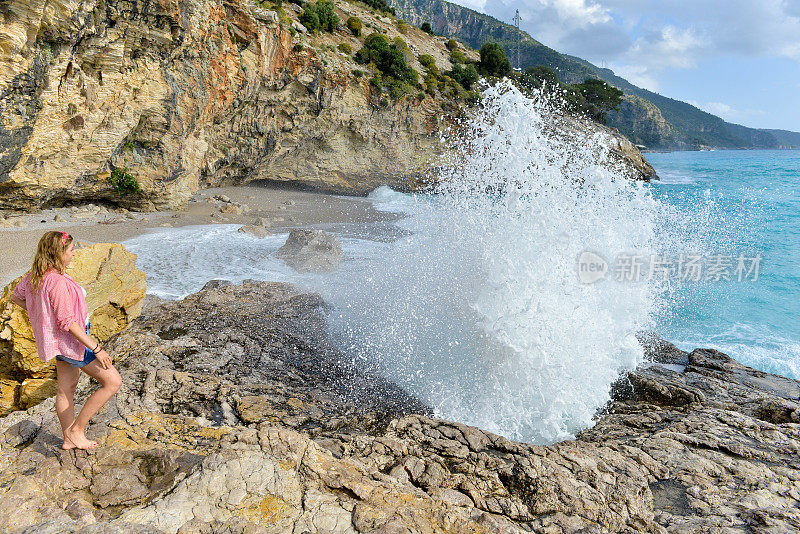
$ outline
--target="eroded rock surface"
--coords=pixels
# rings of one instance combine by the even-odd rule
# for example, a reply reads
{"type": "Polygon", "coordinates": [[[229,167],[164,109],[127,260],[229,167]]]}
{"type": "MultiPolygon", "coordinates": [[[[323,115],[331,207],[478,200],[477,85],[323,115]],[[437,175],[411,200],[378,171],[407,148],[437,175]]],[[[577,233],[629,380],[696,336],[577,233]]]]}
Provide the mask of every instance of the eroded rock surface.
{"type": "MultiPolygon", "coordinates": [[[[614,387],[615,399],[593,427],[572,440],[544,447],[514,442],[470,426],[431,418],[426,407],[392,384],[359,369],[327,341],[322,300],[285,284],[254,283],[241,286],[214,284],[180,302],[154,301],[130,327],[109,342],[123,376],[123,387],[88,430],[103,445],[94,452],[62,451],[52,400],[0,420],[0,530],[23,532],[65,532],[82,528],[106,532],[509,532],[791,532],[800,528],[798,382],[752,370],[715,351],[697,350],[688,355],[664,342],[651,343],[654,362],[626,376],[614,387]]],[[[89,393],[89,384],[81,383],[81,394],[89,393]]]]}

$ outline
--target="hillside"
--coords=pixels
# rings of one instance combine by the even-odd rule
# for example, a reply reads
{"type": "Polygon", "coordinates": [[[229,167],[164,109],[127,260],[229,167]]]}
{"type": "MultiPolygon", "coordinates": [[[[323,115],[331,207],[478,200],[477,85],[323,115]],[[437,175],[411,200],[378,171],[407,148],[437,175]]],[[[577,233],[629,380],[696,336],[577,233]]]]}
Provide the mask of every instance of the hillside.
{"type": "MultiPolygon", "coordinates": [[[[440,134],[453,118],[465,113],[476,94],[442,73],[454,68],[444,37],[430,35],[362,2],[279,3],[247,0],[188,0],[179,4],[146,3],[142,10],[132,11],[119,1],[82,0],[57,6],[21,0],[0,11],[0,167],[0,210],[27,210],[92,202],[135,209],[154,210],[184,206],[197,188],[244,184],[256,180],[278,181],[309,189],[363,195],[382,184],[405,191],[424,179],[433,158],[443,151],[440,134]]],[[[654,173],[627,139],[587,121],[582,127],[590,134],[602,130],[618,155],[630,164],[634,175],[646,179],[654,173]]],[[[477,52],[464,47],[462,60],[477,60],[477,52]]]]}
{"type": "Polygon", "coordinates": [[[560,53],[538,42],[526,33],[487,15],[441,0],[392,0],[398,15],[415,24],[430,22],[435,33],[454,37],[477,49],[486,41],[495,41],[502,45],[515,65],[518,41],[521,68],[538,65],[545,65],[554,69],[564,83],[579,83],[590,77],[597,77],[623,90],[626,96],[619,112],[608,113],[608,125],[616,128],[633,142],[651,149],[697,149],[706,147],[725,148],[800,148],[800,133],[777,130],[754,129],[728,122],[687,103],[666,97],[636,86],[607,69],[600,68],[582,59],[560,53]]]}

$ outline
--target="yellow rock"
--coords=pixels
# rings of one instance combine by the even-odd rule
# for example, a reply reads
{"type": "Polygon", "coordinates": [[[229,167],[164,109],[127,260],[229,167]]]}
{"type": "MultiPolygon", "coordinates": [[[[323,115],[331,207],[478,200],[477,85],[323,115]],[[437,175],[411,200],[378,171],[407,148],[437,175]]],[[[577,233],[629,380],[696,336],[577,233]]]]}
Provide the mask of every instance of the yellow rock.
{"type": "Polygon", "coordinates": [[[36,405],[50,397],[55,395],[57,388],[57,380],[54,378],[31,378],[23,381],[20,387],[19,404],[20,409],[26,409],[36,405]]]}
{"type": "Polygon", "coordinates": [[[14,380],[5,378],[0,378],[0,416],[3,416],[17,409],[20,385],[19,383],[14,380]]]}
{"type": "MultiPolygon", "coordinates": [[[[146,291],[145,274],[134,266],[136,256],[118,244],[94,244],[78,250],[67,272],[87,290],[87,304],[89,311],[93,337],[103,341],[126,328],[141,312],[146,291]]],[[[11,303],[10,297],[22,275],[5,287],[0,298],[0,379],[5,380],[0,401],[0,410],[25,409],[40,402],[55,392],[48,381],[56,375],[54,362],[42,362],[39,358],[27,313],[11,303]],[[11,377],[23,377],[22,385],[11,377]]]]}

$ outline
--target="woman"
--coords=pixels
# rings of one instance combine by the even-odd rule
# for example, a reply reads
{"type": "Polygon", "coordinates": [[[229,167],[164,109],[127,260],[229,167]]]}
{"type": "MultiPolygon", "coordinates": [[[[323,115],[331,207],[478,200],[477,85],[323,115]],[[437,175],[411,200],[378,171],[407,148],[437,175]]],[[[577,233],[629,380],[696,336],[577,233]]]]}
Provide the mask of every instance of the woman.
{"type": "Polygon", "coordinates": [[[97,446],[97,442],[88,440],[83,433],[90,419],[120,388],[121,379],[109,355],[89,334],[88,310],[85,298],[85,291],[64,271],[75,255],[72,236],[64,232],[49,231],[40,239],[32,267],[13,292],[12,301],[27,311],[33,331],[40,360],[47,361],[56,358],[57,381],[56,410],[64,436],[62,449],[91,449],[97,446]],[[76,419],[73,399],[81,369],[102,385],[86,401],[76,419]]]}

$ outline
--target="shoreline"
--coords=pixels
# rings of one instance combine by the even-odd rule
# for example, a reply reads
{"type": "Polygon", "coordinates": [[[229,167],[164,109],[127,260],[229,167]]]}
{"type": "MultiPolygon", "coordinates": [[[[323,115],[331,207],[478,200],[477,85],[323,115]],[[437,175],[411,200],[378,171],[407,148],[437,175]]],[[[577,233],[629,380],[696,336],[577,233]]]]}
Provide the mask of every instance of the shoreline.
{"type": "MultiPolygon", "coordinates": [[[[778,533],[800,529],[797,446],[800,435],[800,382],[756,371],[713,349],[682,351],[656,337],[648,341],[650,365],[623,374],[613,387],[611,401],[593,425],[569,439],[543,445],[514,441],[480,428],[431,416],[428,406],[393,383],[362,369],[329,343],[322,299],[288,284],[261,282],[205,288],[182,301],[153,302],[129,327],[109,341],[110,350],[127,356],[118,360],[124,388],[93,421],[88,434],[102,444],[96,451],[61,450],[53,399],[0,418],[0,474],[7,482],[0,529],[43,528],[78,529],[88,521],[98,528],[177,532],[244,531],[270,525],[281,531],[323,531],[318,526],[335,515],[339,527],[325,532],[374,532],[379,529],[436,532],[569,532],[601,530],[610,532],[759,531],[765,523],[778,533]],[[213,322],[227,335],[208,335],[208,323],[213,322]]],[[[77,392],[81,399],[92,393],[91,383],[84,377],[77,392]]]]}
{"type": "Polygon", "coordinates": [[[5,285],[29,270],[39,239],[45,231],[56,230],[69,232],[79,242],[95,243],[108,242],[118,243],[154,230],[171,227],[175,228],[195,225],[224,224],[252,225],[265,220],[269,231],[280,231],[317,224],[350,222],[355,223],[377,222],[395,220],[399,215],[376,210],[368,198],[332,194],[264,184],[257,185],[231,186],[198,190],[191,198],[185,210],[138,212],[90,205],[78,207],[50,208],[33,213],[12,215],[0,223],[0,257],[6,258],[0,270],[0,284],[5,285]]]}

